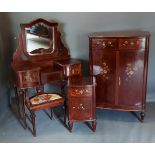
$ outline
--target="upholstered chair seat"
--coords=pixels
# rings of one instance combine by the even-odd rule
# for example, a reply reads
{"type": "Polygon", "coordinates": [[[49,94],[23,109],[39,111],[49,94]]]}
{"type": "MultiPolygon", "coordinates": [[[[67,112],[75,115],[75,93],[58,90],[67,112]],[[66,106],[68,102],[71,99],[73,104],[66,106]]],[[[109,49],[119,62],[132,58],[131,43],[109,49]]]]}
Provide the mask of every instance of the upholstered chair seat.
{"type": "Polygon", "coordinates": [[[50,103],[52,101],[57,101],[55,100],[64,99],[58,94],[44,93],[33,97],[30,99],[31,105],[35,105],[42,104],[47,103],[45,102],[50,103]]]}

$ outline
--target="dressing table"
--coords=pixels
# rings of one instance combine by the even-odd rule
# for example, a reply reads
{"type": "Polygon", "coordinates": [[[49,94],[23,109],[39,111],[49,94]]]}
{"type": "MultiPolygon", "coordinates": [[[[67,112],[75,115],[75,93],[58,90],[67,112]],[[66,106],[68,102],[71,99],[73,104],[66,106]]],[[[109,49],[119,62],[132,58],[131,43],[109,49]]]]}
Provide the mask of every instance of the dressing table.
{"type": "MultiPolygon", "coordinates": [[[[11,64],[12,71],[12,82],[16,91],[16,96],[19,100],[19,97],[24,96],[24,92],[26,88],[30,86],[30,83],[35,82],[36,75],[39,74],[34,72],[34,68],[40,68],[41,71],[40,76],[40,81],[42,85],[48,83],[59,82],[63,88],[64,86],[64,82],[68,77],[76,75],[81,73],[81,64],[78,60],[72,59],[70,57],[68,49],[64,45],[61,40],[61,35],[57,28],[58,28],[58,23],[54,22],[50,22],[40,18],[29,23],[20,25],[21,29],[19,36],[19,44],[13,56],[13,60],[11,64]]],[[[19,101],[18,103],[19,110],[20,108],[19,101]]],[[[24,111],[24,104],[22,108],[24,111]]]]}

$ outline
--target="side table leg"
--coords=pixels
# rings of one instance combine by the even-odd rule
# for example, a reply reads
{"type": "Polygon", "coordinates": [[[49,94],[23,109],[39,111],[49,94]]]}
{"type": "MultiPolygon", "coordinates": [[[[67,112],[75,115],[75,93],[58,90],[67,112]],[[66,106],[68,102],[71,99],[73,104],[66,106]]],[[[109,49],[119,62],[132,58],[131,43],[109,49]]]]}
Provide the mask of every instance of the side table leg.
{"type": "Polygon", "coordinates": [[[71,132],[72,132],[73,124],[73,122],[71,121],[68,122],[69,130],[71,132]]]}
{"type": "Polygon", "coordinates": [[[22,101],[22,116],[23,126],[25,130],[27,127],[26,119],[25,106],[25,91],[21,90],[20,91],[20,97],[22,101]]]}
{"type": "Polygon", "coordinates": [[[96,130],[96,124],[97,126],[96,120],[92,122],[92,129],[94,133],[96,130]]]}
{"type": "Polygon", "coordinates": [[[14,85],[15,97],[17,101],[17,105],[19,120],[21,117],[20,108],[20,104],[18,92],[18,88],[15,86],[14,85]]]}

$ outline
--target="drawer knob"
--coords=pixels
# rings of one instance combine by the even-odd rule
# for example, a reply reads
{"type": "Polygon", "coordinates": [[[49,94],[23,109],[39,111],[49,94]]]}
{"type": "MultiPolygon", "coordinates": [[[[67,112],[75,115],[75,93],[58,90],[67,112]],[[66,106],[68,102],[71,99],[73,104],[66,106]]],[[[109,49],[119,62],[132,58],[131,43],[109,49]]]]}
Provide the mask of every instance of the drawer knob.
{"type": "Polygon", "coordinates": [[[108,41],[108,45],[111,47],[113,47],[113,45],[111,41],[108,41]]]}
{"type": "Polygon", "coordinates": [[[71,73],[74,74],[74,69],[73,70],[72,68],[71,73]]]}
{"type": "Polygon", "coordinates": [[[134,42],[130,42],[130,45],[133,46],[134,46],[134,42]]]}
{"type": "Polygon", "coordinates": [[[106,48],[106,43],[104,41],[102,44],[103,48],[106,48]]]}
{"type": "Polygon", "coordinates": [[[128,45],[128,41],[126,39],[126,42],[125,40],[123,44],[121,45],[126,46],[128,45]]]}
{"type": "Polygon", "coordinates": [[[123,42],[126,44],[128,44],[128,41],[123,42]]]}
{"type": "Polygon", "coordinates": [[[111,45],[113,43],[110,41],[108,41],[108,44],[111,45]]]}

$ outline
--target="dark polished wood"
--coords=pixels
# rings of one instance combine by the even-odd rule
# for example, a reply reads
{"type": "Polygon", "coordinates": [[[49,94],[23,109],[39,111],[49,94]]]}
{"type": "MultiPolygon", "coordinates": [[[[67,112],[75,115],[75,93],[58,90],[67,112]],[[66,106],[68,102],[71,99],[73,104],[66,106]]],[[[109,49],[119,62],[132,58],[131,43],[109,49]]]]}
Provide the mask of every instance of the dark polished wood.
{"type": "MultiPolygon", "coordinates": [[[[47,95],[51,93],[45,93],[43,87],[43,86],[41,83],[40,68],[35,68],[31,70],[22,71],[18,73],[21,75],[19,75],[22,80],[23,80],[22,84],[24,84],[24,88],[23,86],[21,90],[20,88],[20,97],[22,100],[22,110],[21,115],[22,113],[23,126],[26,130],[27,126],[31,131],[34,137],[35,135],[36,137],[36,129],[35,116],[36,118],[35,112],[39,110],[42,110],[49,109],[50,111],[51,117],[50,117],[52,120],[52,108],[59,106],[64,106],[64,122],[66,118],[66,111],[65,100],[62,95],[61,98],[54,100],[46,100],[47,96],[42,102],[43,103],[33,104],[31,100],[31,99],[38,96],[39,95],[43,95],[43,94],[47,95]],[[28,126],[26,116],[30,119],[27,119],[31,122],[32,126],[32,128],[28,126]],[[27,72],[31,73],[31,77],[30,77],[26,79],[26,76],[27,72]],[[25,107],[27,107],[28,110],[30,114],[29,117],[26,113],[25,107]],[[32,95],[29,90],[31,90],[32,88],[33,92],[35,89],[35,93],[32,95]],[[30,81],[25,81],[25,80],[29,80],[30,81]]],[[[64,124],[66,123],[65,121],[64,124]]]]}
{"type": "Polygon", "coordinates": [[[68,123],[70,131],[71,133],[73,126],[73,122],[76,121],[89,121],[93,122],[92,125],[92,130],[95,131],[96,129],[96,112],[95,92],[95,88],[96,86],[95,79],[90,77],[85,78],[87,77],[82,78],[81,76],[77,76],[68,79],[68,85],[67,83],[68,89],[68,97],[69,115],[69,123],[68,123]]]}
{"type": "MultiPolygon", "coordinates": [[[[41,83],[43,84],[52,82],[56,82],[64,80],[68,77],[74,75],[81,74],[81,65],[80,61],[73,59],[73,61],[70,57],[69,52],[65,46],[63,44],[61,40],[60,32],[58,31],[57,30],[58,23],[52,22],[47,21],[39,18],[27,24],[21,24],[21,32],[19,35],[19,43],[18,47],[13,56],[13,60],[11,64],[13,71],[13,80],[14,84],[19,88],[24,89],[25,85],[28,85],[29,79],[33,78],[33,77],[35,73],[31,73],[30,70],[40,67],[41,73],[41,83]],[[54,42],[54,48],[52,52],[50,53],[43,54],[29,55],[27,51],[26,44],[26,38],[25,29],[31,27],[36,24],[39,24],[42,23],[48,26],[49,26],[49,33],[52,31],[50,31],[53,27],[54,33],[54,42]],[[21,76],[20,72],[25,72],[25,77],[24,81],[21,76]]],[[[51,34],[47,35],[51,37],[51,34]]],[[[40,50],[39,48],[38,51],[40,50]]]]}
{"type": "MultiPolygon", "coordinates": [[[[19,92],[22,92],[23,96],[22,95],[23,98],[27,89],[27,88],[31,88],[33,86],[39,87],[38,90],[43,91],[41,90],[43,89],[38,86],[50,83],[56,83],[61,84],[61,88],[64,89],[64,82],[68,77],[73,76],[78,74],[81,75],[81,65],[80,61],[73,59],[73,61],[70,57],[68,49],[65,47],[61,40],[61,35],[59,31],[57,30],[58,24],[59,23],[54,22],[50,22],[40,18],[28,23],[19,25],[21,26],[21,31],[19,35],[19,44],[14,54],[13,55],[13,60],[11,64],[12,70],[12,77],[11,81],[13,85],[16,90],[16,96],[20,97],[19,92]],[[34,34],[34,38],[38,36],[38,39],[41,38],[49,39],[50,43],[48,49],[40,48],[34,49],[32,52],[28,50],[27,44],[28,44],[27,38],[27,34],[34,34]],[[47,34],[45,35],[40,33],[43,31],[39,31],[39,34],[35,34],[28,31],[30,28],[34,29],[34,26],[38,27],[38,25],[46,29],[47,31],[48,32],[44,31],[42,32],[47,34]],[[39,69],[39,72],[37,72],[37,69],[39,69]]],[[[31,113],[31,116],[33,124],[35,124],[34,118],[35,118],[33,113],[31,113]]],[[[23,124],[25,124],[25,115],[22,116],[23,124]]],[[[66,114],[66,101],[64,110],[65,108],[64,114],[66,114]]],[[[18,104],[19,109],[20,111],[20,104],[18,104]]],[[[36,108],[40,109],[42,107],[38,107],[36,108]]],[[[23,108],[23,112],[22,115],[24,113],[24,109],[23,108]]],[[[66,118],[63,119],[66,120],[66,118]]]]}
{"type": "Polygon", "coordinates": [[[66,60],[58,61],[54,64],[60,66],[63,68],[63,72],[65,76],[65,77],[69,78],[67,77],[78,76],[82,76],[82,66],[80,61],[76,59],[69,59],[71,60],[66,60]]]}
{"type": "Polygon", "coordinates": [[[95,76],[97,84],[96,91],[96,107],[102,109],[111,109],[127,111],[136,111],[140,112],[141,120],[143,120],[145,115],[146,99],[147,72],[148,64],[149,42],[149,36],[150,36],[149,32],[136,32],[116,32],[94,33],[89,35],[89,49],[90,67],[90,71],[91,75],[95,76]]]}

